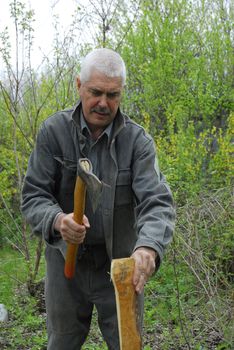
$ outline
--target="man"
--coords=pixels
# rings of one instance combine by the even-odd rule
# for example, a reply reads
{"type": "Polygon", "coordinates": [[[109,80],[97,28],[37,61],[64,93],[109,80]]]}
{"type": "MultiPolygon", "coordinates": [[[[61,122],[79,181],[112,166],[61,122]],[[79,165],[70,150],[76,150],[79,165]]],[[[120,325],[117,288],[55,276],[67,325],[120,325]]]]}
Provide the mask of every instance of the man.
{"type": "Polygon", "coordinates": [[[109,349],[119,350],[118,329],[114,291],[110,276],[110,264],[112,259],[132,256],[135,260],[133,283],[138,296],[140,317],[142,314],[143,288],[148,279],[158,267],[163,257],[164,250],[171,239],[174,223],[174,212],[172,196],[166,181],[158,169],[153,141],[143,128],[121,113],[119,107],[126,78],[125,64],[117,53],[108,49],[97,49],[88,54],[83,61],[77,84],[80,100],[74,108],[56,113],[44,121],[39,132],[35,148],[30,158],[22,195],[22,211],[35,233],[42,234],[46,242],[46,258],[47,266],[45,291],[47,314],[48,350],[75,350],[80,349],[88,334],[92,315],[93,307],[97,309],[99,326],[109,349]],[[94,172],[105,184],[98,209],[93,214],[89,197],[87,201],[85,213],[82,226],[73,221],[73,195],[77,169],[77,159],[86,157],[91,160],[94,172]],[[66,249],[66,243],[80,244],[75,277],[68,281],[64,276],[64,256],[66,249]]]}

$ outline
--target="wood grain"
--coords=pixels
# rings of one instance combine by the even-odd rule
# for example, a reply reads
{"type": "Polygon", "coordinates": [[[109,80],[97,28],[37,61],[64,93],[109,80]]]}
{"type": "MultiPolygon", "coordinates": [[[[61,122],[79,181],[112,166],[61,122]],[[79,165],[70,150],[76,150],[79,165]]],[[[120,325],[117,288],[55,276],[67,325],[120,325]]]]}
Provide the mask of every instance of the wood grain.
{"type": "Polygon", "coordinates": [[[137,325],[136,293],[132,282],[134,267],[134,258],[124,258],[122,259],[113,259],[111,266],[111,277],[114,285],[115,291],[117,309],[120,344],[120,350],[141,350],[141,337],[137,325]]]}

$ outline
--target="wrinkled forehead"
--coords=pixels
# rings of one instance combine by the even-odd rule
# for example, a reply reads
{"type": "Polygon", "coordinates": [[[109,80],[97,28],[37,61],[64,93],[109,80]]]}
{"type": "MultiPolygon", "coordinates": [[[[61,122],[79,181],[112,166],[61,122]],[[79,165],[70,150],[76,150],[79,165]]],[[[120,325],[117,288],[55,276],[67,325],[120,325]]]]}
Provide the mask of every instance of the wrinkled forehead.
{"type": "Polygon", "coordinates": [[[114,90],[118,91],[123,89],[122,78],[123,77],[110,77],[101,72],[98,71],[94,69],[91,73],[88,80],[82,84],[84,86],[90,88],[101,90],[107,90],[109,91],[114,90]]]}

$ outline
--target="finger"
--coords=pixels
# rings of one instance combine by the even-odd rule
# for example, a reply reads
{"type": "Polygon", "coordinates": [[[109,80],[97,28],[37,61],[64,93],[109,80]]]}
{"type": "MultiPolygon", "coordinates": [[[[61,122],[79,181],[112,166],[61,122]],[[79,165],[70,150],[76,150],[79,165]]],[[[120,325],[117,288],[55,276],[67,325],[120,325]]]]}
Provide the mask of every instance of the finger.
{"type": "Polygon", "coordinates": [[[146,273],[147,277],[151,276],[155,270],[155,261],[156,257],[155,256],[155,251],[152,255],[152,252],[146,249],[138,249],[138,251],[137,251],[141,256],[142,266],[142,270],[146,273]]]}
{"type": "Polygon", "coordinates": [[[82,233],[86,232],[86,226],[82,224],[83,225],[81,225],[77,223],[72,219],[70,219],[65,222],[64,223],[64,231],[65,229],[68,233],[72,233],[72,234],[76,232],[77,233],[82,233]]]}
{"type": "Polygon", "coordinates": [[[79,225],[75,227],[75,229],[68,226],[64,226],[61,231],[61,234],[67,238],[76,237],[77,240],[80,236],[81,237],[86,234],[86,230],[85,226],[79,225]]]}
{"type": "Polygon", "coordinates": [[[141,255],[140,255],[136,253],[135,253],[132,255],[135,261],[135,266],[133,276],[133,284],[136,286],[138,283],[141,276],[141,273],[143,269],[142,264],[142,260],[141,255]]]}
{"type": "Polygon", "coordinates": [[[81,244],[84,240],[85,236],[85,232],[83,233],[79,233],[75,232],[71,234],[69,238],[70,238],[70,242],[76,244],[81,244]]]}
{"type": "Polygon", "coordinates": [[[67,215],[62,219],[61,228],[61,230],[65,232],[66,231],[70,233],[74,231],[81,232],[85,231],[86,228],[85,225],[81,224],[78,224],[74,219],[74,215],[75,214],[71,213],[67,215]]]}
{"type": "Polygon", "coordinates": [[[73,225],[69,226],[69,222],[68,224],[66,221],[61,225],[61,229],[60,231],[63,239],[68,242],[71,243],[79,243],[84,240],[84,238],[86,234],[86,230],[85,226],[77,224],[75,227],[73,225]]]}
{"type": "Polygon", "coordinates": [[[81,244],[84,240],[85,236],[85,232],[83,233],[78,233],[73,231],[73,232],[66,233],[63,235],[63,239],[68,243],[77,244],[81,244]]]}
{"type": "Polygon", "coordinates": [[[84,214],[83,219],[83,224],[86,228],[90,228],[90,224],[88,219],[84,214]]]}
{"type": "Polygon", "coordinates": [[[152,260],[150,256],[150,255],[145,254],[143,257],[143,263],[144,267],[143,268],[147,276],[151,276],[153,269],[154,262],[152,260]]]}
{"type": "Polygon", "coordinates": [[[74,221],[73,214],[73,213],[66,215],[63,219],[61,225],[61,229],[64,231],[78,230],[77,229],[77,228],[79,224],[78,224],[74,221]]]}
{"type": "Polygon", "coordinates": [[[141,293],[143,289],[145,284],[148,281],[149,275],[150,277],[153,269],[151,259],[150,259],[143,253],[139,251],[134,253],[133,256],[135,260],[135,267],[133,277],[133,283],[135,286],[135,290],[140,293],[141,293]]]}
{"type": "Polygon", "coordinates": [[[135,291],[139,294],[141,294],[142,293],[144,289],[144,285],[146,284],[146,278],[144,273],[141,273],[140,277],[136,286],[135,287],[135,291]]]}

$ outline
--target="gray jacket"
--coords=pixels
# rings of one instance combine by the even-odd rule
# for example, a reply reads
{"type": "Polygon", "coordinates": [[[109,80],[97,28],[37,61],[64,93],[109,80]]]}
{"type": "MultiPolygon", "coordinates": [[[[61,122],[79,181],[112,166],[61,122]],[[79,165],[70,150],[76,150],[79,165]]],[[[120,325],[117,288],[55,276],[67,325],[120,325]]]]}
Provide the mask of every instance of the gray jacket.
{"type": "MultiPolygon", "coordinates": [[[[102,201],[102,210],[104,233],[107,251],[110,259],[130,256],[137,247],[143,246],[150,247],[157,251],[161,262],[166,247],[171,240],[174,227],[175,214],[172,195],[163,175],[159,172],[153,140],[142,127],[138,125],[125,115],[118,111],[113,126],[111,141],[108,146],[109,150],[104,173],[102,181],[109,186],[103,186],[102,201]]],[[[84,137],[80,131],[79,115],[81,105],[80,101],[75,108],[58,112],[44,121],[39,131],[35,147],[30,157],[22,193],[22,212],[32,227],[34,232],[43,235],[49,247],[59,249],[65,254],[66,244],[60,237],[54,238],[51,234],[52,225],[55,217],[61,211],[68,213],[73,212],[73,194],[77,171],[77,160],[85,155],[81,152],[84,148],[84,137]]]]}

